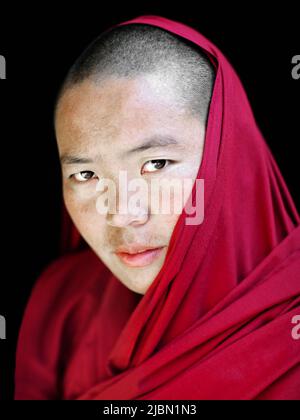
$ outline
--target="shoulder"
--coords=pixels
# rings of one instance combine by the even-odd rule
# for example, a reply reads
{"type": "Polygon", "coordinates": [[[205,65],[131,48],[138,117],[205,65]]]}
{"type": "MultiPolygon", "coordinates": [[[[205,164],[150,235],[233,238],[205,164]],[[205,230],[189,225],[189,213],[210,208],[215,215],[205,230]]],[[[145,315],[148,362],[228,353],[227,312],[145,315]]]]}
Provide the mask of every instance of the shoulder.
{"type": "Polygon", "coordinates": [[[44,342],[46,347],[49,345],[49,341],[58,342],[60,337],[64,336],[68,325],[74,323],[74,319],[81,317],[82,320],[89,315],[90,311],[94,310],[94,306],[101,301],[107,284],[111,278],[111,274],[98,257],[91,249],[67,254],[52,261],[42,272],[38,278],[32,290],[26,306],[22,321],[19,340],[22,344],[26,341],[30,342],[29,348],[34,345],[32,337],[34,336],[39,343],[44,342]]]}
{"type": "Polygon", "coordinates": [[[37,279],[30,295],[26,310],[28,318],[29,312],[39,312],[40,316],[47,315],[55,313],[70,311],[88,295],[96,296],[100,299],[106,285],[110,277],[110,273],[99,258],[91,249],[70,253],[62,256],[49,263],[37,279]]]}
{"type": "Polygon", "coordinates": [[[62,358],[67,357],[72,346],[81,335],[85,320],[88,319],[97,302],[101,300],[104,290],[103,286],[110,277],[109,271],[91,249],[78,252],[67,254],[52,261],[42,272],[36,281],[25,309],[19,334],[16,359],[16,399],[48,399],[56,398],[57,392],[58,369],[62,367],[62,358]]]}
{"type": "Polygon", "coordinates": [[[47,278],[53,274],[64,275],[73,274],[79,271],[84,270],[88,273],[89,269],[91,266],[100,268],[102,264],[100,260],[90,248],[84,250],[75,252],[71,252],[63,255],[50,262],[42,272],[40,278],[47,278]]]}

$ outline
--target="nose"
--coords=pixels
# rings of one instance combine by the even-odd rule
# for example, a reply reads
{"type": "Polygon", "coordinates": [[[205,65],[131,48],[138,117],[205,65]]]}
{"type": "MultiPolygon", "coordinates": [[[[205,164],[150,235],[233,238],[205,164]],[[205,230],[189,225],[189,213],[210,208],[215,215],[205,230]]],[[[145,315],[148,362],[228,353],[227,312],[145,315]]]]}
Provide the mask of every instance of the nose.
{"type": "Polygon", "coordinates": [[[116,227],[125,227],[129,225],[136,226],[145,224],[147,222],[149,215],[148,206],[146,198],[144,195],[140,197],[139,207],[135,201],[130,202],[128,191],[125,194],[123,190],[117,189],[115,199],[116,199],[114,209],[109,210],[106,216],[106,221],[108,225],[116,227]]]}
{"type": "MultiPolygon", "coordinates": [[[[126,170],[122,179],[120,172],[118,182],[113,177],[108,185],[107,194],[102,197],[98,204],[100,204],[99,209],[102,215],[102,202],[105,197],[106,201],[104,213],[106,214],[106,223],[111,226],[120,227],[125,227],[129,225],[141,225],[147,222],[149,215],[148,194],[148,190],[147,188],[139,190],[138,194],[134,193],[132,197],[131,191],[135,191],[136,186],[135,179],[132,180],[133,185],[130,184],[131,178],[129,181],[128,179],[126,170]]],[[[96,203],[97,212],[98,211],[98,207],[96,203]]],[[[99,192],[102,188],[98,188],[99,192]]]]}
{"type": "Polygon", "coordinates": [[[108,213],[106,217],[106,221],[108,225],[116,227],[125,227],[129,225],[136,226],[141,225],[146,223],[148,219],[148,212],[144,210],[146,209],[141,208],[139,212],[136,214],[130,214],[128,211],[127,214],[122,214],[118,213],[114,214],[108,213]]]}

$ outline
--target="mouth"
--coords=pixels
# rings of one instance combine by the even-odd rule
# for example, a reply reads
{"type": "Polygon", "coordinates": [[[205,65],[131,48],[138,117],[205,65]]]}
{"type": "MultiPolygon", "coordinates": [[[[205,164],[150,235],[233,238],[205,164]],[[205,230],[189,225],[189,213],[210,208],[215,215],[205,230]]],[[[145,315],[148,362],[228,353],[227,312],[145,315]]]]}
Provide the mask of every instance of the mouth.
{"type": "Polygon", "coordinates": [[[162,252],[165,247],[160,247],[152,248],[150,247],[142,249],[137,248],[125,251],[123,250],[119,250],[115,253],[121,261],[121,262],[130,267],[143,267],[149,265],[160,256],[162,252]]]}

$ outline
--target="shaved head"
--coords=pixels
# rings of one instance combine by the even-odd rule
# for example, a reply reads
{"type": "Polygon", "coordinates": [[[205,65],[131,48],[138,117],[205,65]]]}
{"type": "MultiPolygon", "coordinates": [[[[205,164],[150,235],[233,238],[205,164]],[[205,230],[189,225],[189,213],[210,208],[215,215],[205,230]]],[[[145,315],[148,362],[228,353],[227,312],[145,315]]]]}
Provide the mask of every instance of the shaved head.
{"type": "Polygon", "coordinates": [[[133,79],[143,76],[149,76],[158,82],[159,90],[163,86],[165,92],[173,101],[176,107],[184,110],[188,113],[197,117],[204,123],[206,123],[214,79],[214,69],[209,60],[201,50],[188,41],[174,35],[160,28],[143,24],[130,24],[109,30],[102,34],[91,43],[71,67],[62,85],[57,98],[57,103],[67,90],[87,79],[99,84],[107,79],[133,79]]]}

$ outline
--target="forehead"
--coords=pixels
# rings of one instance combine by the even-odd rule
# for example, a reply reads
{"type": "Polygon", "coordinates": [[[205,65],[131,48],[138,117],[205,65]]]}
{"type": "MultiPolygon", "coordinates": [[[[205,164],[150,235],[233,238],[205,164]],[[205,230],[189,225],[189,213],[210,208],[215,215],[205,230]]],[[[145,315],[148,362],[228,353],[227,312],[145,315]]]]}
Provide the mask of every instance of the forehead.
{"type": "Polygon", "coordinates": [[[58,143],[61,147],[91,147],[93,143],[99,145],[99,139],[102,147],[110,147],[121,144],[131,145],[135,143],[136,139],[159,131],[161,133],[165,131],[169,135],[178,135],[178,131],[189,128],[189,120],[185,111],[175,104],[174,91],[170,83],[166,84],[154,77],[130,80],[126,79],[109,79],[97,85],[88,79],[66,91],[58,105],[56,117],[56,131],[58,143]]]}

